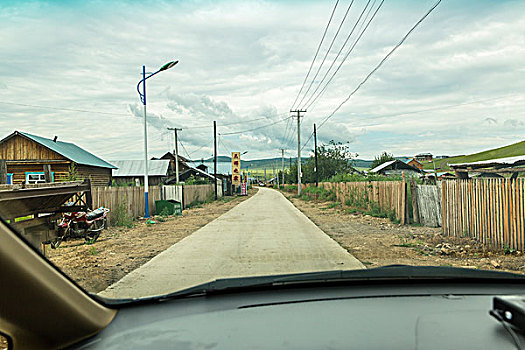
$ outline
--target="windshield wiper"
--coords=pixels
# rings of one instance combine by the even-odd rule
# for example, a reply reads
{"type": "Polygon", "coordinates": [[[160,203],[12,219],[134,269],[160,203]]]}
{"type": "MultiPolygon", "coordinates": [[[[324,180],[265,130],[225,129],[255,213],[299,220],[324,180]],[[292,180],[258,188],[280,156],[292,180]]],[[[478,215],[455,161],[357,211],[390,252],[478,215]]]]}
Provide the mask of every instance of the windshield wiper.
{"type": "Polygon", "coordinates": [[[229,291],[263,287],[332,282],[340,282],[376,280],[394,281],[411,280],[434,280],[438,279],[449,280],[504,280],[525,281],[525,275],[506,272],[450,267],[416,266],[404,265],[391,265],[370,269],[348,270],[333,270],[314,272],[276,275],[218,279],[175,292],[151,297],[139,298],[112,299],[94,295],[94,297],[109,305],[119,305],[138,302],[161,301],[185,297],[203,295],[225,291],[229,291]]]}

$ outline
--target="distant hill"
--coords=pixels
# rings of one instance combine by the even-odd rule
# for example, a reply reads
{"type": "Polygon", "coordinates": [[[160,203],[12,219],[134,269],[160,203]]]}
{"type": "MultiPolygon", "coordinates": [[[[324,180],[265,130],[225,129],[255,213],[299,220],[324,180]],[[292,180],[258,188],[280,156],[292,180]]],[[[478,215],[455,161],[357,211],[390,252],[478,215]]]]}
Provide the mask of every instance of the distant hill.
{"type": "MultiPolygon", "coordinates": [[[[481,152],[468,155],[456,156],[443,159],[434,160],[436,169],[441,169],[446,170],[451,168],[447,164],[462,163],[473,162],[492,159],[525,155],[525,140],[517,143],[481,152]]],[[[424,162],[423,164],[425,169],[434,169],[434,166],[432,162],[424,162]]]]}
{"type": "MultiPolygon", "coordinates": [[[[282,159],[279,156],[274,158],[261,159],[251,160],[243,160],[241,165],[244,170],[248,167],[252,169],[265,169],[263,168],[271,169],[274,165],[278,168],[280,168],[282,159]]],[[[358,168],[369,168],[372,162],[371,160],[356,159],[354,162],[354,166],[358,168]]],[[[231,157],[227,156],[218,156],[217,161],[221,163],[224,162],[231,162],[231,157]]],[[[285,167],[288,168],[290,163],[290,157],[285,157],[285,167]]],[[[206,164],[213,163],[213,158],[204,159],[206,164]]],[[[295,163],[298,159],[295,157],[291,157],[292,163],[295,163]]],[[[310,157],[302,157],[303,162],[306,162],[310,157]]]]}

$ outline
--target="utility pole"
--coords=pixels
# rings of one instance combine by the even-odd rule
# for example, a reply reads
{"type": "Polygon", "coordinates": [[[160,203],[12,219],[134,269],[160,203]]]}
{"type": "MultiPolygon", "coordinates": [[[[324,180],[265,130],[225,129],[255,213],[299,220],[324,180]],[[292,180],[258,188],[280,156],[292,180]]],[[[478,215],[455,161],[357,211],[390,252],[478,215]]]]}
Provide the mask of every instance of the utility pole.
{"type": "MultiPolygon", "coordinates": [[[[276,180],[275,171],[275,162],[273,162],[273,176],[274,184],[276,180]]],[[[278,184],[278,180],[277,178],[277,182],[278,184]]]]}
{"type": "Polygon", "coordinates": [[[174,131],[174,149],[175,161],[176,181],[177,186],[179,183],[179,169],[178,150],[178,144],[177,131],[181,130],[183,129],[177,128],[166,128],[169,130],[174,131]]]}
{"type": "Polygon", "coordinates": [[[318,187],[318,160],[317,141],[317,137],[316,128],[316,124],[314,122],[314,145],[315,163],[315,175],[316,187],[318,187]]]}
{"type": "Polygon", "coordinates": [[[216,125],[216,121],[213,122],[214,132],[214,184],[215,196],[215,200],[219,199],[218,198],[217,179],[217,140],[216,136],[217,134],[216,125]]]}
{"type": "Polygon", "coordinates": [[[284,187],[284,153],[285,149],[281,149],[282,153],[282,179],[281,183],[284,187]]]}
{"type": "Polygon", "coordinates": [[[298,174],[297,172],[298,186],[298,194],[300,197],[301,193],[301,151],[300,130],[300,117],[301,117],[300,113],[304,113],[307,111],[305,110],[292,110],[289,112],[293,113],[297,113],[297,143],[298,147],[297,156],[297,166],[298,174]]]}

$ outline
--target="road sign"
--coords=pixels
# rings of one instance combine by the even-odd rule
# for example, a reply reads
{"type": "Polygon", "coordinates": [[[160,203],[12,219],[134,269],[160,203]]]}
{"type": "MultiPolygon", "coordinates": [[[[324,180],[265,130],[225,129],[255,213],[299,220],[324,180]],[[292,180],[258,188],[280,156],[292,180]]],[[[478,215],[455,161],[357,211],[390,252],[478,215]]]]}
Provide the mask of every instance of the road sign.
{"type": "Polygon", "coordinates": [[[240,152],[233,152],[231,153],[232,163],[232,184],[237,186],[241,184],[241,165],[240,152]]]}

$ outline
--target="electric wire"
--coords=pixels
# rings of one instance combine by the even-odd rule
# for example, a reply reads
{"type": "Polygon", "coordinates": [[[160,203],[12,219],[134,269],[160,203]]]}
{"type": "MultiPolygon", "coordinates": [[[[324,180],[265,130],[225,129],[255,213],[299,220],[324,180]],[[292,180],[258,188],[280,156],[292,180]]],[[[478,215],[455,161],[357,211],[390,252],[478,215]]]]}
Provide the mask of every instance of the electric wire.
{"type": "Polygon", "coordinates": [[[290,109],[293,109],[293,107],[296,103],[303,89],[310,74],[316,59],[321,47],[333,17],[337,7],[339,0],[337,0],[335,4],[328,22],[326,26],[320,42],[317,48],[316,52],[312,61],[310,65],[309,69],[300,89],[290,109]]]}
{"type": "Polygon", "coordinates": [[[337,29],[327,50],[326,51],[324,56],[320,64],[305,93],[299,103],[300,106],[307,95],[316,79],[326,60],[332,48],[334,43],[338,36],[341,29],[354,2],[354,0],[351,0],[350,4],[348,6],[343,18],[337,29]]]}
{"type": "MultiPolygon", "coordinates": [[[[261,120],[266,120],[274,118],[283,116],[287,114],[287,112],[285,113],[281,113],[274,116],[260,117],[253,119],[244,120],[235,122],[227,123],[221,123],[217,125],[217,127],[221,127],[239,124],[244,124],[250,122],[261,120]]],[[[204,126],[204,125],[199,126],[181,127],[183,129],[195,129],[212,128],[214,124],[212,124],[204,126]]]]}
{"type": "Polygon", "coordinates": [[[0,103],[4,104],[20,106],[44,109],[55,110],[71,111],[75,112],[88,113],[97,114],[110,115],[129,116],[129,114],[121,113],[117,113],[105,112],[88,110],[78,109],[67,108],[55,107],[38,105],[28,104],[17,103],[2,101],[0,101],[0,103]]]}
{"type": "MultiPolygon", "coordinates": [[[[303,109],[310,109],[313,103],[317,101],[326,90],[328,86],[332,81],[343,65],[346,60],[353,51],[356,46],[383,5],[385,0],[382,0],[378,7],[377,7],[369,21],[367,23],[365,27],[361,32],[345,55],[334,72],[319,93],[316,96],[316,93],[321,86],[327,75],[329,71],[325,75],[313,93],[307,101],[303,107],[303,109]]],[[[361,27],[358,31],[358,34],[362,27],[362,26],[366,21],[372,9],[375,4],[376,0],[374,2],[370,8],[365,18],[361,24],[361,27]]],[[[331,70],[335,61],[334,59],[329,70],[331,70]]],[[[363,11],[366,11],[366,6],[365,8],[363,11]]]]}
{"type": "Polygon", "coordinates": [[[384,57],[375,67],[358,85],[328,116],[321,122],[317,128],[318,130],[339,110],[345,103],[349,101],[352,96],[362,87],[375,72],[381,68],[381,67],[388,59],[406,40],[410,35],[435,9],[441,2],[443,0],[438,0],[410,29],[403,37],[384,57]]]}
{"type": "Polygon", "coordinates": [[[245,130],[232,132],[222,133],[222,135],[230,135],[239,134],[247,132],[249,132],[272,126],[285,121],[292,117],[287,117],[287,118],[268,124],[254,128],[245,130]]]}

